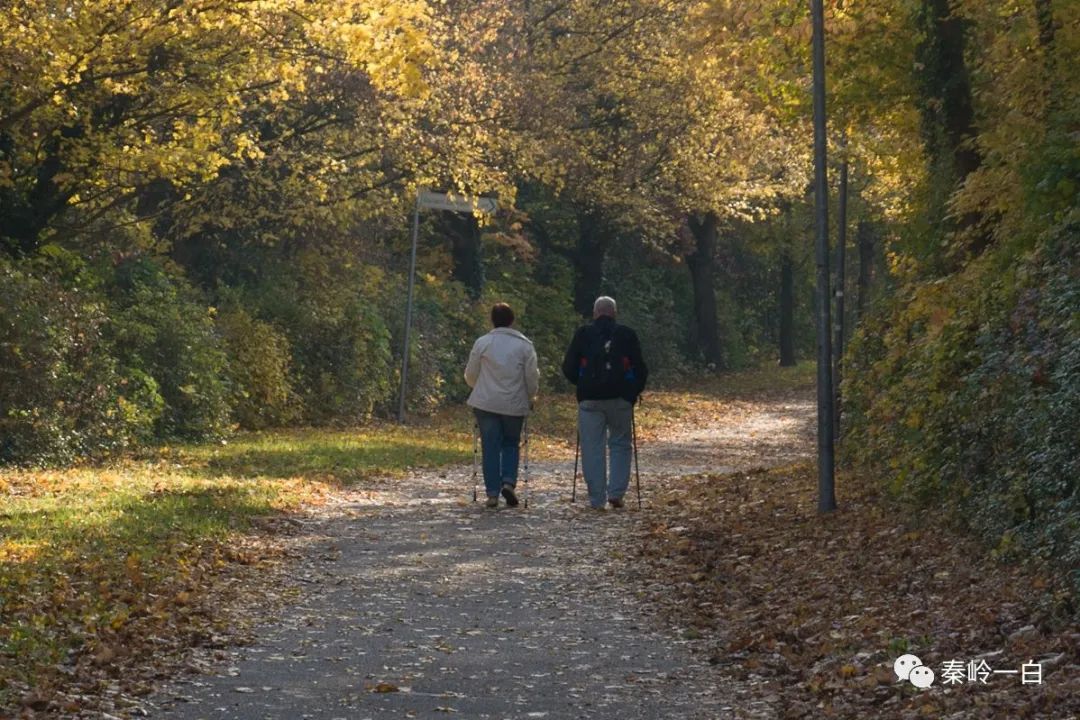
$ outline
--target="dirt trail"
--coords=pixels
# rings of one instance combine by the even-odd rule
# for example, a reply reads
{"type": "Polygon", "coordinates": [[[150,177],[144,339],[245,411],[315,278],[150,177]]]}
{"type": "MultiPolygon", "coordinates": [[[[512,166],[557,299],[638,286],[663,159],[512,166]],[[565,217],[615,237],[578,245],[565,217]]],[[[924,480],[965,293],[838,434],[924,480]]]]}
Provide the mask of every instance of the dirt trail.
{"type": "Polygon", "coordinates": [[[256,630],[252,645],[193,660],[204,672],[173,681],[146,707],[152,717],[181,718],[382,718],[437,717],[444,713],[470,718],[681,718],[768,717],[767,707],[750,687],[723,684],[704,658],[689,651],[693,638],[651,603],[664,589],[644,575],[633,541],[648,513],[648,489],[685,475],[728,471],[791,462],[811,451],[813,404],[806,392],[727,404],[722,415],[678,421],[640,444],[646,511],[587,512],[580,478],[578,504],[568,502],[573,455],[532,464],[528,509],[490,511],[468,501],[471,467],[418,475],[407,481],[349,491],[304,524],[299,560],[291,571],[301,590],[297,599],[256,630]]]}

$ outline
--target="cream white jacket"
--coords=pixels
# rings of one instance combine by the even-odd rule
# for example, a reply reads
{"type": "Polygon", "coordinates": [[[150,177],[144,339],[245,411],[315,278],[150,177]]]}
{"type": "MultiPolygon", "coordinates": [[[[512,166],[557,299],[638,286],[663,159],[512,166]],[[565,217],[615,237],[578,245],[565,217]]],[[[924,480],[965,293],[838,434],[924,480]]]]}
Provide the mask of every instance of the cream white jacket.
{"type": "Polygon", "coordinates": [[[473,390],[467,402],[468,406],[494,413],[512,416],[524,416],[529,414],[531,398],[536,396],[539,386],[539,373],[536,353],[531,341],[520,332],[511,328],[495,328],[475,341],[465,371],[465,380],[473,390]]]}

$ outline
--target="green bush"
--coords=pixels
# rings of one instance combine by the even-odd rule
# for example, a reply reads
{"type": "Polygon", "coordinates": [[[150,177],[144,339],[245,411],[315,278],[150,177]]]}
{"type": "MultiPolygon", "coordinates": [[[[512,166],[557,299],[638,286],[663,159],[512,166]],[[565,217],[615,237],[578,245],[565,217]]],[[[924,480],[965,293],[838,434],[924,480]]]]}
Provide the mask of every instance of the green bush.
{"type": "Polygon", "coordinates": [[[363,421],[378,413],[388,413],[395,397],[397,370],[387,318],[395,313],[391,306],[404,307],[383,270],[364,263],[339,263],[319,247],[290,256],[287,261],[270,252],[258,260],[259,271],[257,279],[232,288],[218,289],[225,307],[244,307],[255,319],[272,324],[288,343],[291,355],[288,365],[289,381],[293,394],[291,418],[314,424],[349,424],[363,421]]]}
{"type": "Polygon", "coordinates": [[[145,378],[121,376],[102,333],[107,321],[103,301],[93,293],[82,272],[77,280],[64,282],[54,274],[28,262],[24,270],[0,261],[0,462],[31,464],[64,464],[89,456],[100,456],[123,448],[142,435],[155,418],[154,385],[145,378]]]}
{"type": "Polygon", "coordinates": [[[169,272],[159,263],[146,259],[132,259],[115,267],[110,286],[111,298],[109,336],[124,375],[135,378],[153,378],[163,401],[163,410],[153,426],[158,437],[194,440],[220,437],[229,430],[229,390],[226,378],[227,359],[214,325],[213,313],[199,293],[178,275],[169,272]]]}
{"type": "Polygon", "coordinates": [[[916,508],[941,507],[1003,554],[1020,554],[1054,562],[1074,572],[1074,587],[1080,592],[1080,463],[1078,425],[1080,405],[1080,222],[1075,222],[1044,238],[1035,251],[1014,263],[990,253],[958,275],[913,288],[883,316],[862,326],[849,350],[844,396],[849,426],[843,445],[849,457],[863,466],[887,472],[898,496],[916,508]]]}
{"type": "MultiPolygon", "coordinates": [[[[417,284],[411,339],[407,402],[411,412],[429,413],[445,402],[465,400],[469,392],[463,373],[474,339],[491,327],[482,320],[490,309],[477,311],[477,304],[469,299],[462,284],[447,282],[428,278],[417,284]]],[[[395,331],[393,345],[397,353],[402,341],[400,334],[404,324],[404,303],[399,300],[395,311],[394,302],[388,303],[385,312],[392,320],[395,331]]],[[[399,373],[394,373],[393,399],[397,398],[399,373]]]]}
{"type": "Polygon", "coordinates": [[[389,401],[392,358],[389,346],[389,332],[373,305],[364,298],[357,298],[341,306],[326,305],[310,301],[303,303],[305,315],[294,339],[300,373],[299,388],[303,396],[308,419],[316,423],[359,422],[370,418],[377,408],[385,408],[389,401]]]}
{"type": "Polygon", "coordinates": [[[537,353],[542,392],[565,391],[572,389],[562,376],[561,365],[563,354],[573,334],[581,320],[573,308],[572,299],[565,289],[572,283],[572,272],[568,264],[556,257],[544,257],[537,261],[546,267],[531,268],[523,264],[515,264],[507,257],[501,264],[506,270],[503,277],[498,278],[487,287],[481,302],[473,314],[473,336],[467,338],[457,366],[457,378],[461,377],[471,346],[476,337],[491,330],[490,309],[497,302],[508,302],[516,313],[515,326],[533,341],[537,353]],[[529,269],[548,279],[546,283],[536,282],[527,275],[529,269]]]}
{"type": "Polygon", "coordinates": [[[291,350],[288,340],[273,325],[253,318],[243,308],[235,308],[218,315],[217,327],[223,339],[228,359],[228,376],[230,384],[233,419],[244,429],[256,430],[286,424],[297,416],[298,409],[290,378],[291,350]]]}

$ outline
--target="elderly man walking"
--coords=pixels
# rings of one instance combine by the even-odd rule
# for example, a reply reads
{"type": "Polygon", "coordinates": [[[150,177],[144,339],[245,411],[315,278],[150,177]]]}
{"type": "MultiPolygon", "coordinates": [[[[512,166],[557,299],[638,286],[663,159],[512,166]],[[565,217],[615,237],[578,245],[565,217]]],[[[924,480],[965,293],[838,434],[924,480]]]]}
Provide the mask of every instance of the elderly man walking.
{"type": "Polygon", "coordinates": [[[593,321],[576,332],[565,354],[562,369],[566,378],[576,386],[582,466],[592,508],[602,510],[608,502],[614,508],[623,508],[631,471],[633,406],[646,385],[648,369],[643,359],[639,340],[632,328],[616,323],[616,302],[611,297],[601,296],[594,302],[593,321]],[[608,466],[608,448],[610,452],[610,473],[608,466]]]}
{"type": "Polygon", "coordinates": [[[486,507],[496,508],[500,492],[510,508],[519,505],[515,490],[517,484],[521,434],[524,422],[540,386],[537,356],[531,340],[512,327],[515,317],[510,305],[499,303],[492,308],[491,317],[493,329],[474,343],[465,371],[465,378],[472,390],[467,404],[474,408],[482,444],[482,467],[487,497],[486,507]]]}

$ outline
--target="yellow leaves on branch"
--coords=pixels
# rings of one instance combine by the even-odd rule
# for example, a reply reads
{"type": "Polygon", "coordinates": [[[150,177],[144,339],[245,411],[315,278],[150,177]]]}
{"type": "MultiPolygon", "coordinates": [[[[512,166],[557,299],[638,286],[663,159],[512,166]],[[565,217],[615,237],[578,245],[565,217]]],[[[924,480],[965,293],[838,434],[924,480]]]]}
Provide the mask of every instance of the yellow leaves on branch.
{"type": "Polygon", "coordinates": [[[328,20],[333,32],[325,39],[331,46],[340,45],[348,62],[365,70],[378,89],[409,97],[425,95],[428,91],[420,70],[435,57],[435,48],[431,38],[432,18],[428,4],[422,0],[401,1],[397,0],[360,0],[360,1],[336,3],[332,16],[328,20]]]}
{"type": "Polygon", "coordinates": [[[5,99],[0,111],[0,129],[12,134],[14,151],[2,164],[7,184],[33,183],[43,141],[51,142],[63,159],[69,203],[104,207],[150,180],[165,179],[180,187],[207,182],[231,162],[260,160],[265,154],[258,137],[248,126],[252,110],[279,107],[306,93],[313,79],[332,73],[361,75],[373,90],[389,99],[422,98],[429,92],[422,71],[437,51],[432,40],[432,12],[426,0],[267,0],[241,3],[193,0],[172,7],[153,0],[17,0],[0,15],[0,73],[4,77],[5,99]]]}

